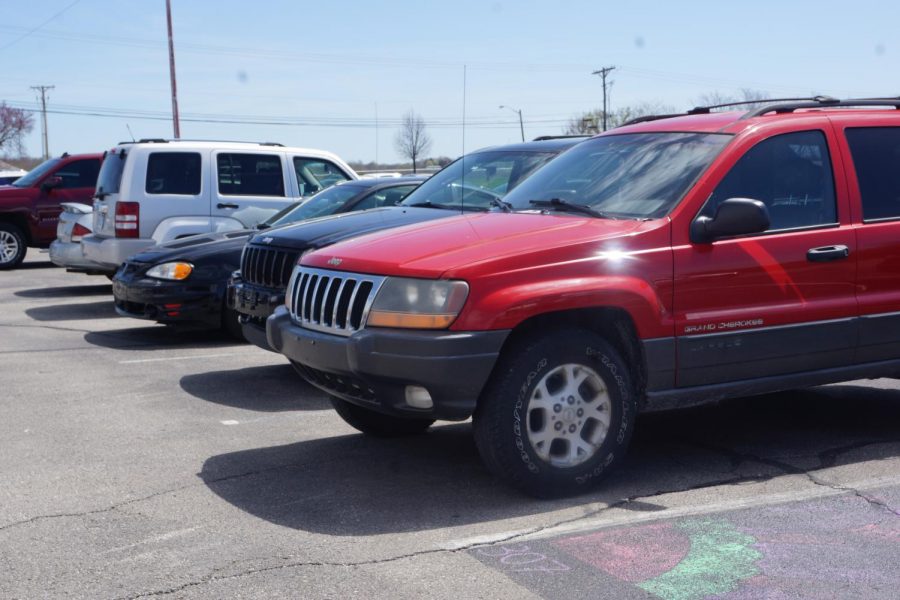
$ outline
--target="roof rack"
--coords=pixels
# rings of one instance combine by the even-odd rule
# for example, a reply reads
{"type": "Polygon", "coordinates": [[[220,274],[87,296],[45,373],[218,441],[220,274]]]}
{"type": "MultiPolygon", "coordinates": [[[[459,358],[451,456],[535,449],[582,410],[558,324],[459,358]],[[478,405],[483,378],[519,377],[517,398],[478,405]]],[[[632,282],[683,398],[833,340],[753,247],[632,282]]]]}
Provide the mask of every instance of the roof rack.
{"type": "Polygon", "coordinates": [[[710,114],[713,109],[743,106],[750,104],[763,104],[763,106],[753,109],[742,115],[741,119],[751,118],[772,112],[781,114],[792,112],[799,109],[834,107],[883,106],[892,106],[900,111],[900,97],[870,98],[841,100],[828,96],[820,95],[806,98],[790,98],[747,100],[700,107],[696,107],[684,113],[649,115],[638,117],[625,122],[621,126],[632,125],[650,121],[691,115],[710,114]]]}
{"type": "Polygon", "coordinates": [[[284,147],[283,144],[276,142],[261,142],[225,140],[192,139],[184,138],[173,139],[157,138],[143,138],[136,141],[132,141],[120,142],[120,144],[141,143],[159,143],[182,142],[200,142],[229,143],[255,144],[263,146],[269,146],[284,147]]]}
{"type": "Polygon", "coordinates": [[[789,113],[802,109],[831,107],[864,107],[868,106],[875,107],[891,107],[900,111],[900,97],[868,98],[841,100],[826,96],[818,96],[804,101],[770,104],[762,106],[750,111],[740,118],[745,119],[750,118],[773,112],[780,114],[789,113]]]}
{"type": "Polygon", "coordinates": [[[697,114],[709,114],[713,109],[735,107],[751,104],[755,104],[768,103],[768,104],[803,101],[824,103],[831,102],[837,102],[837,99],[826,96],[816,96],[814,97],[804,97],[784,98],[766,99],[746,100],[719,104],[713,105],[696,107],[690,110],[685,113],[690,115],[697,114]]]}
{"type": "Polygon", "coordinates": [[[562,134],[560,135],[544,135],[536,137],[532,141],[545,141],[559,139],[586,138],[593,137],[589,134],[562,134]]]}

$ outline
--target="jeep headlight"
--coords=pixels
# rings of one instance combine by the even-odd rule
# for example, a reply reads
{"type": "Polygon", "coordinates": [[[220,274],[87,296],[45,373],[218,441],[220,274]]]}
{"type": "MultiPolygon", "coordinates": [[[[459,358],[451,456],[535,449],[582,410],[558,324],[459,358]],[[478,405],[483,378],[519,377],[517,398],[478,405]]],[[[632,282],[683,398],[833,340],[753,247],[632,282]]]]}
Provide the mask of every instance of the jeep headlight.
{"type": "Polygon", "coordinates": [[[374,300],[366,322],[367,326],[382,327],[427,329],[443,329],[449,327],[462,309],[470,289],[465,281],[428,280],[388,277],[379,290],[374,300]]]}
{"type": "Polygon", "coordinates": [[[158,279],[179,281],[187,278],[192,273],[193,267],[190,263],[184,262],[171,262],[159,264],[153,267],[147,271],[146,276],[158,279]]]}

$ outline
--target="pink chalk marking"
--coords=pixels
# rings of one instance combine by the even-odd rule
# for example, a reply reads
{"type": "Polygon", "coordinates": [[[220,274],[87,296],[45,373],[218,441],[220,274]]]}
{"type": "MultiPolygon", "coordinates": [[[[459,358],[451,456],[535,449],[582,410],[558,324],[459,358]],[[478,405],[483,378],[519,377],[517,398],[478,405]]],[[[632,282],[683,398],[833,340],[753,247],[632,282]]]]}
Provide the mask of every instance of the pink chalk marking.
{"type": "Polygon", "coordinates": [[[674,528],[668,522],[637,527],[625,528],[599,532],[555,541],[553,545],[566,552],[577,559],[626,582],[635,583],[652,579],[672,569],[681,562],[690,550],[690,539],[686,534],[674,528]]]}

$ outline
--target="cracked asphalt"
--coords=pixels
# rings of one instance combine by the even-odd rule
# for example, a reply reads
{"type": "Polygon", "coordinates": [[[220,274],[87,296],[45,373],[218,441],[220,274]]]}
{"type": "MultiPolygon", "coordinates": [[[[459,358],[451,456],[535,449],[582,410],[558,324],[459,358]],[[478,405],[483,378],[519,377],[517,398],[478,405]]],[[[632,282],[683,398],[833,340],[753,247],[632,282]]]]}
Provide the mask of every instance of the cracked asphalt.
{"type": "Polygon", "coordinates": [[[400,440],[374,440],[358,434],[335,415],[324,395],[300,381],[281,356],[234,343],[219,333],[180,331],[114,314],[108,281],[51,267],[46,254],[32,251],[23,268],[0,275],[0,598],[476,598],[815,598],[896,598],[900,569],[900,387],[895,380],[860,381],[739,400],[720,405],[641,417],[627,462],[596,491],[579,497],[552,501],[532,500],[495,482],[481,466],[468,423],[439,424],[425,434],[400,440]]]}

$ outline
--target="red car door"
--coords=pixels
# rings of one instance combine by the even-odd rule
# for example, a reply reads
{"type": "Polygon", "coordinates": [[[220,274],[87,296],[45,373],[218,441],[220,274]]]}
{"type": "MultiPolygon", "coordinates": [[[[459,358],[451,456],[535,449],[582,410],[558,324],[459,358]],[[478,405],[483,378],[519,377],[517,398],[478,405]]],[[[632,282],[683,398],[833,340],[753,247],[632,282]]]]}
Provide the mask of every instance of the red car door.
{"type": "Polygon", "coordinates": [[[795,122],[789,131],[770,127],[765,134],[754,131],[731,144],[720,168],[725,175],[707,184],[699,214],[713,216],[719,203],[729,198],[753,198],[766,204],[771,226],[763,233],[704,243],[691,243],[688,232],[697,209],[681,212],[681,219],[673,221],[674,261],[674,305],[676,324],[676,387],[704,386],[808,371],[848,364],[847,356],[855,350],[858,311],[854,292],[857,248],[849,216],[845,179],[833,129],[825,117],[804,121],[806,128],[798,131],[795,122]]]}

